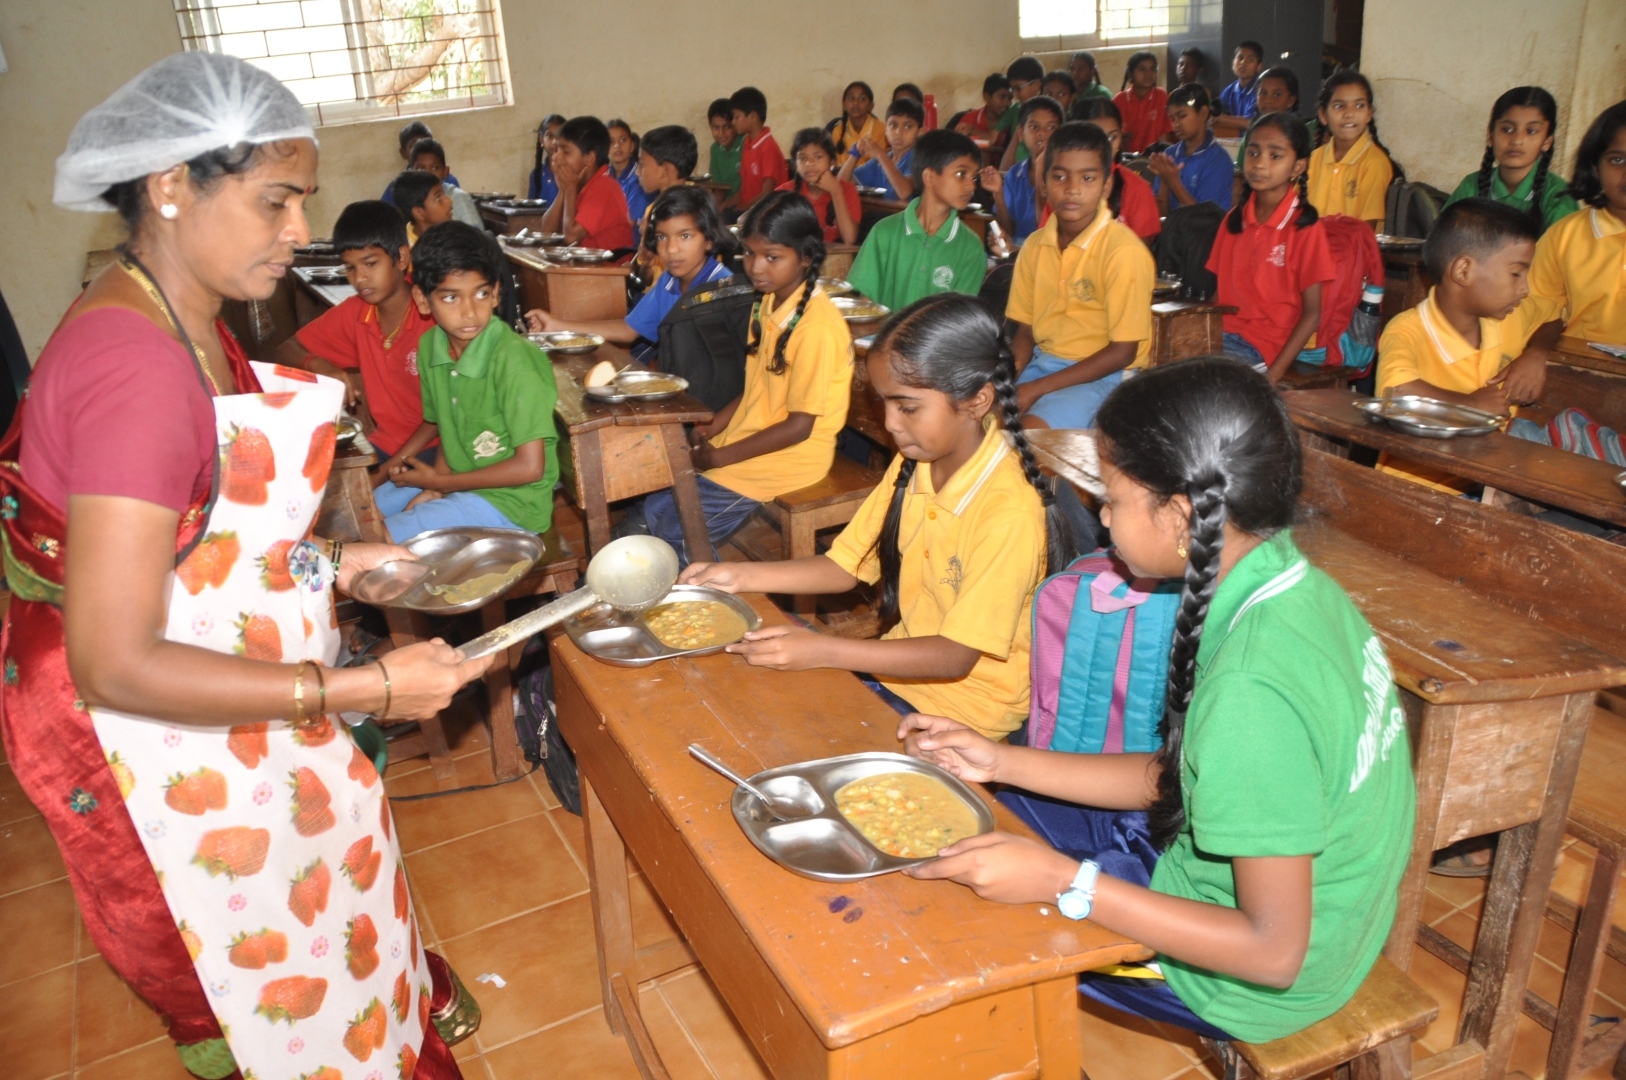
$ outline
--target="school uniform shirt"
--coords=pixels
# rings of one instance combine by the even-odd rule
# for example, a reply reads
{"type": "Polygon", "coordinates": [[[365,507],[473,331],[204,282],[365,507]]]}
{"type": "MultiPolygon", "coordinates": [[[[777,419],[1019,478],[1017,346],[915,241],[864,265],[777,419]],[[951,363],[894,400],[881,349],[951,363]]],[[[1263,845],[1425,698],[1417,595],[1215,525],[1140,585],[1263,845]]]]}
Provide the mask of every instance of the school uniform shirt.
{"type": "Polygon", "coordinates": [[[717,447],[730,445],[786,419],[790,412],[808,413],[816,418],[810,437],[790,447],[704,472],[707,478],[760,503],[817,482],[828,474],[850,402],[853,357],[851,337],[842,314],[817,286],[800,319],[795,318],[801,288],[778,308],[771,293],[762,297],[754,321],[760,330],[755,354],[746,358],[745,386],[739,404],[724,431],[710,441],[717,447]],[[785,352],[786,371],[776,375],[767,370],[781,335],[790,333],[785,352]]]}
{"type": "Polygon", "coordinates": [[[575,220],[586,232],[579,246],[611,250],[633,247],[635,242],[626,200],[621,186],[612,175],[609,165],[599,168],[577,194],[575,220]]]}
{"type": "Polygon", "coordinates": [[[744,135],[737,135],[732,143],[726,146],[715,141],[710,145],[709,160],[709,178],[711,182],[728,185],[730,197],[739,190],[741,177],[740,172],[741,159],[744,141],[744,135]]]}
{"type": "Polygon", "coordinates": [[[1129,226],[1142,240],[1149,240],[1161,233],[1161,218],[1153,189],[1147,181],[1131,170],[1115,163],[1114,172],[1119,181],[1120,193],[1118,220],[1129,226]]]}
{"type": "Polygon", "coordinates": [[[551,204],[558,196],[558,185],[550,165],[544,163],[539,170],[535,168],[530,172],[527,198],[544,200],[551,204]]]}
{"type": "Polygon", "coordinates": [[[447,181],[443,187],[452,204],[453,219],[483,230],[484,224],[477,204],[471,195],[447,181]]]}
{"type": "Polygon", "coordinates": [[[1005,129],[1003,126],[1004,120],[1009,114],[1009,110],[996,117],[990,116],[989,107],[985,104],[984,106],[968,111],[962,119],[962,123],[968,124],[976,131],[982,132],[991,137],[996,131],[1005,129]]]}
{"type": "MultiPolygon", "coordinates": [[[[930,463],[919,463],[905,491],[897,543],[901,557],[898,587],[900,621],[883,636],[885,640],[942,636],[980,653],[970,673],[960,680],[881,679],[882,684],[924,713],[950,717],[993,739],[1003,739],[1028,716],[1032,595],[1046,570],[1046,524],[1042,501],[1024,474],[1001,424],[988,423],[978,451],[950,477],[940,492],[933,489],[930,463]]],[[[874,584],[881,576],[875,548],[904,459],[898,454],[884,476],[826,554],[857,579],[874,584]]]]}
{"type": "MultiPolygon", "coordinates": [[[[625,320],[642,338],[651,342],[657,342],[659,327],[669,312],[685,295],[680,280],[663,270],[652,286],[646,290],[625,320]]],[[[708,257],[691,285],[691,289],[707,282],[728,279],[731,275],[730,270],[713,257],[708,257]]]]}
{"type": "Polygon", "coordinates": [[[641,232],[641,226],[651,199],[643,190],[638,164],[631,161],[625,173],[617,177],[612,166],[609,171],[621,188],[627,205],[629,220],[640,223],[640,227],[635,230],[635,236],[641,232]]]}
{"type": "Polygon", "coordinates": [[[431,318],[422,314],[409,298],[401,325],[392,331],[388,342],[379,323],[377,307],[353,295],[298,330],[295,339],[311,353],[345,370],[360,370],[368,408],[377,427],[367,438],[387,456],[393,455],[421,425],[423,417],[419,370],[420,337],[435,325],[431,318]]]}
{"type": "Polygon", "coordinates": [[[785,155],[773,137],[769,128],[764,127],[755,139],[746,142],[742,151],[740,165],[740,183],[746,198],[752,202],[761,194],[763,179],[772,180],[773,190],[789,180],[789,172],[785,155]]]}
{"type": "MultiPolygon", "coordinates": [[[[1179,169],[1181,183],[1197,202],[1211,202],[1226,210],[1232,206],[1232,190],[1234,175],[1234,164],[1228,152],[1219,144],[1212,133],[1206,133],[1204,141],[1196,152],[1189,151],[1184,141],[1176,142],[1167,152],[1179,169]]],[[[1155,178],[1152,184],[1153,190],[1159,192],[1163,191],[1161,178],[1155,178]]],[[[1175,204],[1171,195],[1171,208],[1175,204]]]]}
{"type": "Polygon", "coordinates": [[[935,233],[928,233],[919,217],[920,200],[917,196],[902,212],[884,218],[872,228],[847,275],[849,283],[859,292],[896,311],[926,296],[949,291],[976,296],[985,277],[987,260],[982,240],[952,212],[935,233]]]}
{"type": "Polygon", "coordinates": [[[1224,115],[1251,119],[1258,113],[1257,94],[1257,75],[1254,80],[1245,85],[1239,80],[1235,80],[1220,91],[1218,99],[1224,115]]]}
{"type": "MultiPolygon", "coordinates": [[[[797,191],[809,199],[822,228],[826,244],[841,242],[839,222],[832,207],[832,198],[829,193],[803,184],[798,188],[799,177],[795,180],[787,180],[776,187],[775,191],[797,191]]],[[[844,202],[855,225],[862,221],[862,206],[856,185],[850,181],[840,181],[844,202]]]]}
{"type": "MultiPolygon", "coordinates": [[[[827,130],[836,146],[839,155],[845,155],[855,147],[861,138],[868,137],[883,146],[887,146],[884,122],[871,113],[860,127],[853,128],[846,114],[831,123],[827,130]]],[[[868,154],[859,158],[861,165],[873,160],[868,154]]]]}
{"type": "MultiPolygon", "coordinates": [[[[886,198],[897,199],[901,197],[894,186],[880,162],[873,158],[854,169],[853,180],[859,185],[871,188],[880,188],[884,190],[886,198]]],[[[906,177],[912,176],[913,147],[895,160],[894,165],[898,172],[906,177]]]]}
{"type": "Polygon", "coordinates": [[[1302,231],[1295,223],[1300,200],[1296,193],[1282,200],[1270,218],[1261,224],[1255,216],[1256,196],[1250,195],[1241,207],[1243,232],[1234,235],[1223,221],[1219,227],[1206,268],[1218,277],[1217,304],[1237,306],[1237,313],[1223,315],[1223,331],[1243,336],[1270,365],[1278,357],[1303,312],[1302,293],[1313,284],[1331,282],[1336,274],[1325,232],[1318,223],[1302,231]]]}
{"type": "MultiPolygon", "coordinates": [[[[1542,225],[1544,229],[1579,209],[1579,204],[1570,193],[1567,183],[1557,173],[1549,172],[1543,191],[1541,205],[1542,225]]],[[[1498,169],[1492,168],[1489,197],[1502,204],[1528,214],[1533,206],[1536,171],[1533,167],[1512,191],[1507,188],[1498,169]]],[[[1478,196],[1478,170],[1465,177],[1444,203],[1442,209],[1464,199],[1478,196]]]]}
{"type": "Polygon", "coordinates": [[[1626,345],[1626,224],[1605,209],[1586,207],[1554,224],[1539,240],[1529,277],[1531,295],[1547,298],[1564,309],[1565,335],[1602,343],[1626,345]]]}
{"type": "Polygon", "coordinates": [[[1079,89],[1075,97],[1075,101],[1082,99],[1098,97],[1107,100],[1113,100],[1113,92],[1099,81],[1079,89]]]}
{"type": "Polygon", "coordinates": [[[1382,221],[1386,216],[1386,193],[1394,174],[1392,163],[1387,155],[1373,143],[1369,133],[1363,133],[1350,148],[1341,161],[1335,161],[1332,139],[1313,151],[1308,165],[1308,191],[1310,204],[1323,216],[1342,214],[1366,221],[1382,221]]]}
{"type": "Polygon", "coordinates": [[[1013,239],[1020,242],[1040,227],[1037,193],[1028,161],[1019,160],[1009,168],[1004,175],[1003,197],[1007,211],[1011,219],[1013,239]]]}
{"type": "Polygon", "coordinates": [[[1343,589],[1302,555],[1287,529],[1247,553],[1218,586],[1203,626],[1194,691],[1186,721],[1181,769],[1186,825],[1155,867],[1150,888],[1174,896],[1235,908],[1237,901],[1232,859],[1312,855],[1311,928],[1303,966],[1289,989],[1268,988],[1159,956],[1168,985],[1197,1016],[1250,1043],[1291,1035],[1334,1013],[1350,999],[1374,963],[1389,933],[1411,844],[1415,798],[1406,724],[1383,645],[1343,589]]]}
{"type": "Polygon", "coordinates": [[[1122,90],[1113,97],[1123,119],[1123,151],[1140,153],[1153,144],[1167,139],[1171,134],[1167,113],[1168,94],[1162,87],[1154,87],[1145,98],[1138,98],[1132,89],[1122,90]]]}
{"type": "Polygon", "coordinates": [[[553,413],[557,392],[551,365],[540,349],[495,317],[455,361],[449,354],[447,334],[436,325],[420,338],[419,360],[424,420],[437,425],[443,460],[454,473],[465,473],[510,459],[518,446],[541,439],[544,445],[544,473],[537,481],[521,486],[474,489],[513,523],[540,534],[551,526],[554,488],[560,475],[553,413]]]}
{"type": "Polygon", "coordinates": [[[1155,263],[1147,247],[1129,227],[1115,220],[1103,199],[1096,216],[1063,251],[1059,248],[1057,222],[1053,217],[1023,244],[1015,265],[1006,314],[1011,319],[1030,325],[1037,348],[1065,360],[1083,360],[1113,342],[1134,341],[1138,345],[1131,368],[1144,368],[1149,363],[1152,328],[1151,297],[1156,275],[1155,263]]]}

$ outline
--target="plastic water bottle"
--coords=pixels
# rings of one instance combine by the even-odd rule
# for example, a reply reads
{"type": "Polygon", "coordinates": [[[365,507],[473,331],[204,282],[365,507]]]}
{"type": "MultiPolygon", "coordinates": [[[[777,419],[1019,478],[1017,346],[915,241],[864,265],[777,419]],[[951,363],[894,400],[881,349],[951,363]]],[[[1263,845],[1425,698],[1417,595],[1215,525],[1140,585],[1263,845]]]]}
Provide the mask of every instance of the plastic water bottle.
{"type": "Polygon", "coordinates": [[[925,119],[924,130],[929,131],[938,129],[938,116],[935,95],[929,93],[924,96],[923,108],[925,119]]]}
{"type": "Polygon", "coordinates": [[[1363,287],[1361,299],[1358,305],[1358,310],[1373,317],[1379,317],[1381,313],[1381,303],[1384,293],[1384,287],[1368,283],[1363,287]]]}

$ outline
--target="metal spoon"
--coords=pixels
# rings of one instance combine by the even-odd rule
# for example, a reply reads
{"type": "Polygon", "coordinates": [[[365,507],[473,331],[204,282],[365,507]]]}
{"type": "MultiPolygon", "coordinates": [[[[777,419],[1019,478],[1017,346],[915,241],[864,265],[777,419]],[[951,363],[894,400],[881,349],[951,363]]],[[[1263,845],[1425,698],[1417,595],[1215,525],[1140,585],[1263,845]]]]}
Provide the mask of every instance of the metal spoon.
{"type": "Polygon", "coordinates": [[[810,816],[810,811],[800,804],[792,801],[770,796],[732,771],[717,758],[698,744],[689,744],[688,751],[694,758],[742,787],[759,800],[773,817],[783,821],[796,820],[810,816]]]}

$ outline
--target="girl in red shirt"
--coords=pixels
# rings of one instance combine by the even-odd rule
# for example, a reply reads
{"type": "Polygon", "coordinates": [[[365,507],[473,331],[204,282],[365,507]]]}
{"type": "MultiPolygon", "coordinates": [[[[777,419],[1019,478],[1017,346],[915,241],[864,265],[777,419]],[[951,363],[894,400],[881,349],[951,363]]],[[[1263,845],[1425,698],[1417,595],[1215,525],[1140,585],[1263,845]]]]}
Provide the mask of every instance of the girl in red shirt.
{"type": "Polygon", "coordinates": [[[820,128],[806,128],[798,131],[792,143],[791,156],[796,172],[795,178],[779,185],[776,191],[795,191],[809,200],[822,227],[825,243],[856,244],[863,210],[856,184],[838,179],[835,170],[840,155],[830,136],[820,128]]]}
{"type": "Polygon", "coordinates": [[[1108,205],[1118,220],[1127,225],[1148,244],[1161,233],[1162,223],[1155,196],[1150,184],[1136,173],[1118,163],[1121,157],[1123,130],[1123,123],[1120,111],[1111,99],[1100,97],[1083,97],[1076,99],[1070,113],[1071,119],[1089,122],[1100,128],[1110,141],[1113,157],[1113,178],[1108,194],[1108,205]]]}
{"type": "Polygon", "coordinates": [[[1166,113],[1168,94],[1159,84],[1159,69],[1157,57],[1153,52],[1143,50],[1133,53],[1128,60],[1122,90],[1112,98],[1119,110],[1124,130],[1125,151],[1143,153],[1154,144],[1167,140],[1171,133],[1166,113]]]}

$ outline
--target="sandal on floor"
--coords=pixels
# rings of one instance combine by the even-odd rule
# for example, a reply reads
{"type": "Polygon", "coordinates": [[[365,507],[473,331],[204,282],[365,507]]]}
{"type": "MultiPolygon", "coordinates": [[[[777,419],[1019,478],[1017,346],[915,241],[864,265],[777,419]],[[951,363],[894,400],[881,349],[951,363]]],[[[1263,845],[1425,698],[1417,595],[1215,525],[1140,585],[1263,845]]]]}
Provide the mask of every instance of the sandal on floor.
{"type": "Polygon", "coordinates": [[[1491,871],[1491,863],[1474,863],[1467,852],[1452,852],[1439,854],[1430,867],[1430,873],[1441,876],[1465,878],[1488,877],[1491,871]]]}

